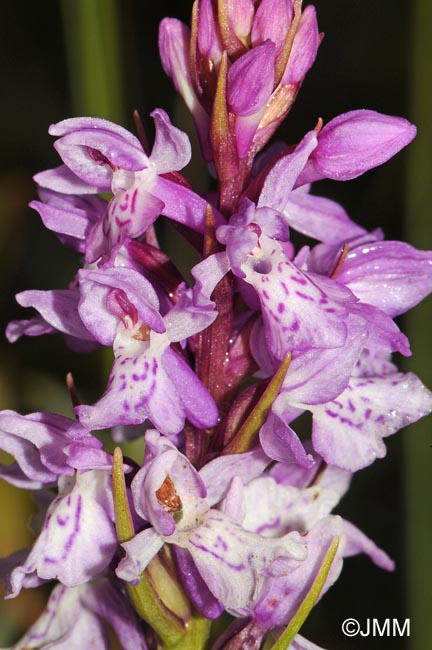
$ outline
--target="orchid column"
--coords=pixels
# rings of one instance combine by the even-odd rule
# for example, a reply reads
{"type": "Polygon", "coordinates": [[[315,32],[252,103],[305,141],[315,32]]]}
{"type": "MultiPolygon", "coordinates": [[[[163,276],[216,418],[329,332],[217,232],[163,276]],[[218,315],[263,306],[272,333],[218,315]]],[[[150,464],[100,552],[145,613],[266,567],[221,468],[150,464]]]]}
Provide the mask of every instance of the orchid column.
{"type": "Polygon", "coordinates": [[[34,545],[2,560],[0,568],[10,597],[46,581],[56,581],[46,612],[13,648],[82,648],[90,637],[95,648],[108,648],[105,621],[110,622],[123,648],[207,648],[234,650],[267,647],[306,650],[319,647],[297,634],[308,612],[338,578],[345,558],[363,552],[382,569],[394,570],[393,560],[352,523],[332,513],[349,487],[353,474],[386,455],[385,438],[432,411],[432,395],[415,374],[399,372],[392,354],[411,355],[409,342],[393,319],[419,303],[432,290],[432,253],[386,238],[379,228],[369,232],[353,221],[339,204],[310,191],[321,179],[348,181],[387,161],[413,139],[417,130],[407,120],[364,109],[344,113],[324,124],[319,116],[298,143],[269,142],[289,112],[321,43],[315,9],[296,0],[227,1],[195,0],[190,28],[173,18],[163,19],[158,36],[163,67],[193,114],[203,158],[215,180],[215,191],[201,197],[182,175],[191,155],[189,139],[160,107],[151,112],[156,134],[151,147],[136,115],[137,135],[97,116],[66,119],[49,127],[62,165],[35,175],[40,198],[30,203],[60,242],[76,251],[81,264],[67,288],[25,290],[17,295],[19,305],[36,310],[36,315],[7,325],[8,340],[61,332],[67,345],[84,352],[101,346],[113,351],[113,362],[104,393],[93,405],[81,394],[79,377],[67,379],[73,406],[70,418],[49,413],[0,412],[0,445],[16,459],[1,469],[1,477],[18,487],[34,491],[41,506],[34,545]],[[169,219],[200,256],[188,284],[158,242],[156,221],[169,219]],[[132,438],[145,438],[144,459],[123,458],[121,445],[132,438]],[[218,640],[211,637],[211,624],[225,612],[232,616],[218,640]],[[105,450],[98,432],[107,429],[118,446],[113,456],[105,450]],[[310,431],[300,436],[297,419],[305,412],[311,413],[310,431]]]}

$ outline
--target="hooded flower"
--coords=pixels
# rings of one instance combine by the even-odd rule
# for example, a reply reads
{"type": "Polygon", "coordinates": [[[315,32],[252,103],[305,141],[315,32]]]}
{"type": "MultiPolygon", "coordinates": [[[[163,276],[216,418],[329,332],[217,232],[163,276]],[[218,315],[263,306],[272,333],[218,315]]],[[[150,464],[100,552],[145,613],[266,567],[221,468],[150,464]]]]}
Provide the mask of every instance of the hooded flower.
{"type": "MultiPolygon", "coordinates": [[[[213,596],[227,608],[242,607],[249,601],[263,573],[280,557],[301,559],[305,556],[303,543],[296,533],[286,535],[274,540],[268,540],[256,534],[250,533],[234,522],[229,516],[214,508],[202,478],[185,457],[176,450],[170,442],[161,438],[157,432],[146,432],[147,450],[145,463],[134,479],[132,489],[135,507],[139,515],[153,526],[144,530],[124,545],[127,554],[117,569],[117,576],[129,581],[135,581],[165,541],[188,551],[196,568],[213,596]]],[[[218,458],[218,471],[225,462],[235,472],[233,461],[218,458]]],[[[252,472],[246,469],[246,475],[252,472]]]]}
{"type": "MultiPolygon", "coordinates": [[[[151,155],[147,156],[137,138],[121,127],[100,118],[72,118],[51,126],[50,134],[60,136],[55,145],[66,166],[37,174],[35,179],[41,187],[56,193],[48,196],[48,207],[35,202],[34,206],[49,223],[51,228],[61,236],[68,235],[81,240],[85,238],[84,248],[87,264],[101,257],[110,258],[125,240],[139,237],[155,220],[160,213],[199,231],[204,231],[206,201],[183,185],[164,176],[183,168],[190,160],[190,146],[188,136],[172,125],[164,110],[157,109],[152,113],[156,127],[156,136],[151,155]],[[69,233],[71,226],[68,212],[56,197],[57,193],[75,196],[83,192],[84,183],[84,193],[112,192],[113,196],[103,213],[95,219],[93,206],[89,206],[88,214],[78,213],[76,221],[76,229],[69,233]]],[[[79,206],[82,211],[83,200],[79,206]]]]}
{"type": "Polygon", "coordinates": [[[163,318],[160,314],[158,297],[152,286],[143,276],[133,269],[112,267],[102,270],[83,270],[79,272],[81,299],[79,309],[80,316],[88,329],[101,344],[113,346],[115,358],[107,388],[101,399],[93,406],[78,406],[76,410],[81,422],[86,426],[97,429],[120,424],[138,424],[149,418],[166,435],[175,435],[181,431],[186,417],[200,428],[214,425],[218,415],[214,401],[181,354],[170,347],[171,343],[180,342],[209,325],[217,315],[209,296],[218,277],[203,280],[207,284],[204,294],[183,288],[179,301],[163,318]]]}

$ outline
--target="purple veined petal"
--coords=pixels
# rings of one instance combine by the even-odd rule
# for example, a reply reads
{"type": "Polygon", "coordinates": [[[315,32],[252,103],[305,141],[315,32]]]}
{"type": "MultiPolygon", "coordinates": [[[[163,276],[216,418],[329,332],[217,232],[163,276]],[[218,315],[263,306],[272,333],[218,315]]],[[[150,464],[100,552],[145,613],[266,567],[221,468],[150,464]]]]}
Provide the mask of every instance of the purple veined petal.
{"type": "Polygon", "coordinates": [[[113,167],[129,171],[137,171],[149,167],[149,161],[140,144],[134,145],[118,135],[104,130],[81,129],[68,133],[55,142],[54,146],[65,164],[71,169],[74,174],[89,184],[98,186],[110,190],[113,172],[113,167]]]}
{"type": "Polygon", "coordinates": [[[114,630],[117,636],[123,650],[147,650],[147,645],[142,632],[140,622],[132,607],[124,596],[123,591],[105,578],[100,578],[89,584],[89,588],[84,587],[81,597],[81,602],[95,614],[109,623],[114,630]]]}
{"type": "Polygon", "coordinates": [[[61,242],[82,253],[85,249],[85,240],[94,223],[102,216],[106,208],[106,202],[97,196],[83,197],[61,194],[45,189],[40,189],[42,201],[32,201],[29,205],[38,212],[45,227],[56,233],[61,242]]]}
{"type": "MultiPolygon", "coordinates": [[[[343,537],[343,524],[340,517],[329,516],[320,520],[304,538],[308,552],[306,560],[292,567],[291,571],[277,578],[270,578],[253,605],[253,617],[259,625],[269,628],[279,625],[286,625],[293,618],[311,587],[326,553],[335,537],[343,537]]],[[[343,562],[342,556],[344,543],[341,541],[323,589],[320,593],[320,598],[332,586],[339,576],[343,562]]]]}
{"type": "Polygon", "coordinates": [[[253,595],[259,577],[276,558],[285,557],[301,560],[305,558],[306,550],[303,542],[297,534],[290,533],[279,539],[268,539],[247,531],[231,522],[223,513],[210,509],[202,519],[201,525],[187,533],[178,533],[174,542],[178,545],[189,550],[197,568],[208,587],[218,601],[223,603],[225,609],[237,609],[245,607],[253,595]]]}
{"type": "Polygon", "coordinates": [[[56,192],[64,194],[81,195],[96,194],[104,191],[105,186],[101,187],[90,185],[77,176],[64,164],[56,168],[37,173],[33,178],[36,183],[41,187],[56,192]]]}
{"type": "Polygon", "coordinates": [[[276,54],[278,54],[285,41],[293,16],[293,9],[291,0],[262,0],[255,13],[251,34],[251,40],[254,47],[264,42],[266,39],[270,39],[276,46],[276,54]]]}
{"type": "MultiPolygon", "coordinates": [[[[115,337],[119,321],[134,313],[138,317],[151,329],[157,332],[165,332],[165,326],[159,312],[159,303],[156,292],[150,282],[139,273],[133,269],[121,267],[111,267],[97,270],[83,269],[78,272],[81,297],[78,309],[83,321],[98,341],[105,345],[111,345],[115,337]],[[114,290],[120,290],[122,299],[121,305],[114,309],[117,305],[109,301],[114,290]]],[[[131,326],[137,324],[132,322],[131,326]]]]}
{"type": "Polygon", "coordinates": [[[353,524],[346,520],[344,520],[344,530],[347,540],[344,552],[344,557],[350,557],[364,552],[379,567],[388,571],[393,571],[395,567],[394,561],[380,548],[353,524]]]}
{"type": "Polygon", "coordinates": [[[183,169],[189,163],[191,156],[191,147],[189,139],[186,133],[173,126],[166,112],[161,109],[156,109],[151,114],[155,123],[155,139],[151,154],[149,159],[156,167],[158,174],[166,173],[183,169]]]}
{"type": "Polygon", "coordinates": [[[272,92],[274,83],[274,68],[275,46],[272,41],[268,40],[266,42],[250,50],[237,59],[228,71],[227,84],[227,99],[229,107],[235,115],[250,116],[260,111],[266,104],[272,92]]]}
{"type": "Polygon", "coordinates": [[[432,395],[416,376],[411,373],[405,374],[397,373],[386,377],[352,378],[348,387],[337,399],[326,404],[309,407],[313,414],[313,430],[312,437],[314,447],[327,463],[353,472],[369,465],[376,459],[384,457],[387,452],[382,438],[391,435],[401,428],[432,412],[432,395]]]}
{"type": "Polygon", "coordinates": [[[25,291],[16,295],[17,302],[23,307],[32,307],[38,311],[44,320],[54,328],[59,331],[77,338],[92,341],[94,340],[92,335],[85,326],[78,313],[79,292],[74,289],[68,289],[66,290],[53,290],[49,291],[31,290],[25,291]]]}
{"type": "Polygon", "coordinates": [[[224,609],[223,604],[215,598],[208,588],[197,569],[190,553],[186,550],[172,544],[171,550],[173,554],[177,569],[181,576],[183,586],[190,600],[194,606],[202,615],[211,620],[218,618],[222,613],[224,609]]]}
{"type": "Polygon", "coordinates": [[[283,213],[289,226],[299,232],[313,238],[328,244],[344,243],[366,232],[363,228],[352,221],[341,205],[331,200],[306,193],[298,189],[291,192],[284,205],[283,213]]]}
{"type": "Polygon", "coordinates": [[[353,247],[349,252],[338,277],[338,281],[348,285],[353,292],[361,301],[375,306],[383,310],[392,318],[405,312],[412,308],[432,291],[432,252],[418,250],[406,243],[395,241],[376,241],[353,247]]]}
{"type": "Polygon", "coordinates": [[[282,78],[282,84],[300,84],[314,62],[320,42],[320,36],[317,21],[315,8],[310,4],[303,11],[299,25],[295,35],[289,59],[282,78]]]}
{"type": "Polygon", "coordinates": [[[68,118],[57,123],[50,125],[48,132],[51,135],[59,137],[78,131],[85,130],[105,131],[118,136],[130,144],[138,148],[142,148],[139,140],[130,132],[121,126],[102,118],[88,117],[77,117],[75,118],[68,118]]]}
{"type": "Polygon", "coordinates": [[[179,355],[170,348],[167,348],[162,355],[162,365],[167,375],[176,387],[182,403],[186,416],[192,424],[200,428],[205,428],[214,426],[218,420],[219,413],[213,398],[192,370],[183,360],[179,355]]]}
{"type": "MultiPolygon", "coordinates": [[[[159,176],[156,180],[151,192],[164,204],[160,211],[162,215],[187,226],[196,231],[201,233],[205,232],[206,213],[208,202],[192,190],[184,186],[165,178],[159,176]]],[[[212,208],[216,226],[225,223],[223,216],[214,208],[212,208]]]]}
{"type": "Polygon", "coordinates": [[[106,211],[89,232],[86,243],[86,262],[91,263],[102,257],[110,256],[114,259],[120,246],[127,240],[139,237],[152,225],[163,209],[164,203],[151,193],[155,179],[152,172],[147,178],[140,179],[136,178],[131,186],[127,189],[118,191],[108,203],[106,211]]]}
{"type": "Polygon", "coordinates": [[[286,463],[295,463],[305,468],[310,468],[316,463],[310,454],[307,454],[299,438],[295,432],[283,419],[283,410],[280,416],[273,412],[268,416],[266,421],[260,430],[260,442],[264,453],[273,460],[286,463]]]}
{"type": "Polygon", "coordinates": [[[242,525],[245,529],[267,538],[278,538],[290,531],[298,531],[302,536],[318,522],[329,514],[334,507],[339,503],[341,496],[337,490],[316,485],[302,489],[277,483],[272,477],[265,475],[251,482],[244,487],[245,515],[242,525]]]}
{"type": "Polygon", "coordinates": [[[103,628],[101,621],[80,603],[80,588],[68,588],[58,583],[54,588],[50,595],[46,608],[24,636],[13,646],[8,650],[18,650],[44,648],[51,648],[57,650],[66,650],[77,647],[82,647],[84,639],[91,639],[92,647],[96,650],[106,650],[106,632],[103,628]]]}
{"type": "Polygon", "coordinates": [[[40,578],[47,580],[55,578],[67,586],[75,586],[83,583],[102,572],[109,564],[116,548],[117,542],[111,513],[106,508],[108,500],[112,499],[110,487],[110,473],[99,470],[76,475],[76,482],[72,479],[64,479],[62,492],[49,506],[43,528],[24,563],[12,570],[11,581],[14,596],[18,594],[26,574],[35,574],[40,578]]]}
{"type": "Polygon", "coordinates": [[[116,569],[116,574],[120,579],[133,584],[137,584],[141,574],[163,545],[164,541],[154,528],[148,528],[139,533],[129,541],[121,545],[126,552],[126,555],[120,562],[116,569]]]}
{"type": "Polygon", "coordinates": [[[318,142],[316,131],[310,131],[304,137],[293,152],[288,153],[277,161],[266,176],[258,202],[258,207],[266,206],[274,209],[283,214],[287,209],[287,204],[291,196],[292,190],[298,178],[305,166],[312,152],[316,147],[318,142]]]}
{"type": "MultiPolygon", "coordinates": [[[[27,487],[28,484],[36,484],[40,487],[47,483],[54,483],[58,477],[57,473],[53,472],[44,465],[41,459],[39,450],[29,441],[22,439],[10,433],[3,428],[2,416],[0,421],[1,445],[1,449],[9,454],[13,455],[16,460],[12,465],[0,466],[0,476],[10,483],[19,487],[27,487]]],[[[64,474],[72,474],[72,470],[66,466],[64,474]]]]}
{"type": "Polygon", "coordinates": [[[234,477],[239,477],[244,485],[261,475],[270,462],[269,458],[259,447],[255,450],[241,454],[229,455],[221,456],[208,463],[200,469],[199,473],[205,484],[207,489],[207,500],[210,506],[219,502],[225,495],[234,477]]]}
{"type": "Polygon", "coordinates": [[[346,388],[364,347],[367,342],[368,330],[364,319],[356,315],[350,314],[345,323],[347,327],[347,336],[343,346],[335,348],[308,350],[294,355],[287,372],[280,394],[273,407],[274,413],[282,402],[285,409],[288,405],[325,403],[335,398],[346,388]]]}
{"type": "Polygon", "coordinates": [[[6,337],[9,342],[13,343],[23,336],[39,336],[41,335],[55,333],[57,330],[53,327],[41,316],[37,316],[31,319],[15,320],[7,324],[6,331],[6,337]]]}
{"type": "Polygon", "coordinates": [[[318,146],[312,155],[310,163],[299,183],[328,178],[341,181],[353,179],[369,170],[382,164],[391,158],[412,141],[416,134],[416,127],[403,118],[394,117],[363,109],[345,113],[335,118],[323,127],[318,137],[318,146]]]}

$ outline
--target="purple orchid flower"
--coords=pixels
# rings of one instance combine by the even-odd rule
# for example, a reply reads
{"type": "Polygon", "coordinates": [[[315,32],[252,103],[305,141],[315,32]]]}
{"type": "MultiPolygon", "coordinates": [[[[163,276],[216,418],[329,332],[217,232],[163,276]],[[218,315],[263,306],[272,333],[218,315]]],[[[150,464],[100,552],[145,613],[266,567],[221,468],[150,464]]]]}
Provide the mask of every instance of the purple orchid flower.
{"type": "Polygon", "coordinates": [[[57,579],[63,584],[69,587],[80,585],[101,574],[108,566],[117,547],[117,539],[114,527],[114,511],[111,486],[111,470],[97,469],[75,473],[75,477],[63,475],[59,479],[59,493],[48,508],[41,532],[27,555],[23,551],[8,578],[9,587],[8,592],[11,598],[19,594],[23,586],[30,586],[44,580],[57,579]]]}
{"type": "MultiPolygon", "coordinates": [[[[38,174],[35,179],[41,187],[55,192],[76,195],[82,193],[77,189],[83,182],[91,193],[112,191],[113,196],[104,212],[89,229],[85,222],[85,215],[78,215],[81,220],[77,227],[79,231],[74,237],[85,238],[85,256],[88,263],[115,253],[125,240],[139,237],[155,220],[160,213],[199,231],[204,231],[206,201],[185,186],[163,176],[182,169],[190,160],[190,146],[188,136],[172,125],[164,110],[157,109],[152,113],[156,127],[156,136],[151,155],[147,156],[137,138],[124,129],[110,122],[97,118],[72,118],[51,126],[48,132],[60,138],[54,144],[68,171],[63,167],[38,174]]],[[[53,216],[51,211],[38,205],[34,205],[45,219],[51,218],[51,223],[56,232],[67,234],[69,217],[59,211],[53,216]]],[[[86,220],[91,222],[94,217],[92,211],[86,220]]]]}
{"type": "MultiPolygon", "coordinates": [[[[304,559],[304,547],[299,536],[294,532],[273,540],[268,540],[259,535],[248,532],[220,510],[212,509],[212,499],[207,498],[207,491],[203,479],[182,454],[168,441],[161,438],[157,432],[147,432],[146,440],[150,450],[149,458],[133,480],[132,492],[137,513],[154,526],[144,530],[130,541],[123,544],[127,554],[117,568],[117,575],[128,581],[135,581],[164,542],[172,543],[188,551],[199,573],[213,596],[227,608],[242,607],[249,601],[263,572],[281,557],[304,559]]],[[[235,466],[231,459],[227,458],[228,467],[235,471],[235,466]]],[[[219,458],[217,470],[223,463],[225,459],[219,458]]],[[[246,469],[246,475],[251,473],[250,469],[246,469]]]]}
{"type": "Polygon", "coordinates": [[[218,280],[218,275],[206,281],[207,300],[200,292],[182,288],[180,300],[163,318],[159,312],[159,303],[155,290],[145,278],[133,269],[112,267],[101,270],[80,270],[79,275],[81,297],[79,313],[87,328],[102,345],[113,345],[115,360],[105,394],[94,406],[78,406],[76,410],[81,422],[90,427],[98,429],[119,424],[138,424],[148,418],[166,435],[175,435],[181,431],[186,417],[199,427],[213,426],[217,420],[218,414],[214,401],[185,360],[170,347],[171,343],[180,342],[211,324],[217,315],[209,296],[218,280]]]}
{"type": "Polygon", "coordinates": [[[106,578],[99,578],[93,581],[77,587],[67,587],[58,584],[51,593],[45,610],[24,636],[7,650],[42,650],[54,647],[58,650],[68,650],[74,648],[91,646],[95,650],[108,650],[111,645],[107,633],[106,622],[112,626],[124,650],[147,650],[147,645],[143,637],[138,620],[132,608],[123,597],[117,585],[106,578]]]}
{"type": "Polygon", "coordinates": [[[0,477],[18,487],[36,489],[57,482],[59,477],[71,477],[76,469],[109,469],[112,463],[111,456],[104,451],[102,442],[90,434],[87,429],[75,421],[63,416],[49,413],[34,413],[23,416],[13,411],[6,410],[0,412],[0,448],[15,457],[15,462],[0,468],[0,477]]]}

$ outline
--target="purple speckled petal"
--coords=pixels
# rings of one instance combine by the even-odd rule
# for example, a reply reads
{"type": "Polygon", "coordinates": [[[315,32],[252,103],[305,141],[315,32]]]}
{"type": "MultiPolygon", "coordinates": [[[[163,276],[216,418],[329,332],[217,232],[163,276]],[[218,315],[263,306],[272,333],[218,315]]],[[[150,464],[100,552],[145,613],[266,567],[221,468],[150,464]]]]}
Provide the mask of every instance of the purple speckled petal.
{"type": "Polygon", "coordinates": [[[83,647],[85,640],[91,639],[92,647],[96,650],[107,650],[107,644],[106,633],[100,621],[80,603],[80,588],[67,588],[63,585],[56,585],[51,593],[46,607],[38,619],[18,642],[7,650],[36,650],[40,648],[48,648],[58,650],[69,650],[73,648],[83,647]]]}
{"type": "Polygon", "coordinates": [[[192,424],[200,428],[205,428],[214,426],[218,420],[218,410],[213,398],[194,372],[177,353],[170,348],[167,348],[162,355],[162,366],[175,387],[180,397],[184,410],[186,416],[192,424]]]}
{"type": "Polygon", "coordinates": [[[353,472],[369,465],[377,458],[382,458],[387,452],[382,438],[394,433],[399,429],[421,418],[432,411],[432,395],[413,373],[405,374],[397,373],[386,377],[366,378],[352,378],[348,387],[337,399],[326,404],[309,407],[313,414],[313,446],[327,463],[353,472]]]}
{"type": "Polygon", "coordinates": [[[156,167],[158,174],[181,170],[189,163],[191,156],[191,147],[189,139],[186,133],[173,126],[166,112],[161,109],[156,109],[151,114],[154,120],[156,132],[155,139],[150,158],[150,160],[156,167]]]}
{"type": "Polygon", "coordinates": [[[75,289],[70,289],[66,290],[53,290],[49,291],[31,290],[25,291],[16,295],[17,302],[23,307],[31,307],[35,308],[46,322],[58,331],[68,334],[76,338],[91,341],[95,340],[93,336],[83,323],[79,315],[78,310],[79,292],[75,289]]]}
{"type": "Polygon", "coordinates": [[[277,243],[268,240],[262,261],[258,259],[255,268],[245,268],[247,275],[246,279],[249,284],[253,285],[260,299],[263,315],[268,346],[277,359],[282,360],[287,352],[300,351],[316,348],[331,348],[344,346],[347,335],[347,328],[344,322],[348,314],[347,307],[356,300],[350,291],[340,291],[341,285],[328,279],[310,275],[304,273],[285,257],[277,243]]]}
{"type": "Polygon", "coordinates": [[[76,482],[71,478],[62,480],[62,486],[59,495],[49,506],[43,528],[24,563],[13,570],[10,579],[14,596],[20,592],[26,574],[35,574],[40,578],[47,580],[55,578],[67,586],[75,586],[83,583],[102,572],[108,565],[117,546],[117,542],[112,517],[113,508],[110,484],[111,480],[110,473],[98,469],[84,474],[77,474],[76,482]]]}
{"type": "Polygon", "coordinates": [[[367,340],[368,330],[364,319],[351,314],[345,321],[347,328],[347,337],[343,346],[336,348],[310,350],[293,356],[283,384],[281,394],[276,400],[273,410],[277,412],[277,405],[282,401],[284,410],[289,404],[313,404],[326,402],[337,397],[347,386],[354,369],[367,340]]]}
{"type": "Polygon", "coordinates": [[[297,531],[303,534],[310,530],[317,522],[330,513],[340,500],[340,491],[331,486],[324,487],[319,484],[303,489],[277,483],[272,477],[266,475],[250,482],[244,489],[245,509],[246,514],[242,524],[245,529],[265,537],[276,538],[290,531],[297,531]]]}
{"type": "Polygon", "coordinates": [[[178,433],[183,428],[185,413],[179,393],[162,366],[159,353],[155,356],[149,348],[140,354],[132,356],[128,354],[118,354],[115,359],[106,390],[102,397],[92,406],[82,405],[75,408],[81,423],[92,429],[100,429],[121,424],[140,424],[149,418],[163,434],[170,435],[178,433]]]}
{"type": "Polygon", "coordinates": [[[86,263],[95,262],[99,257],[112,255],[114,257],[119,247],[125,240],[139,237],[154,222],[161,212],[164,206],[163,202],[149,191],[154,185],[155,178],[153,172],[146,178],[138,178],[133,181],[131,186],[124,190],[120,189],[110,201],[104,214],[88,233],[86,245],[86,263]]]}

